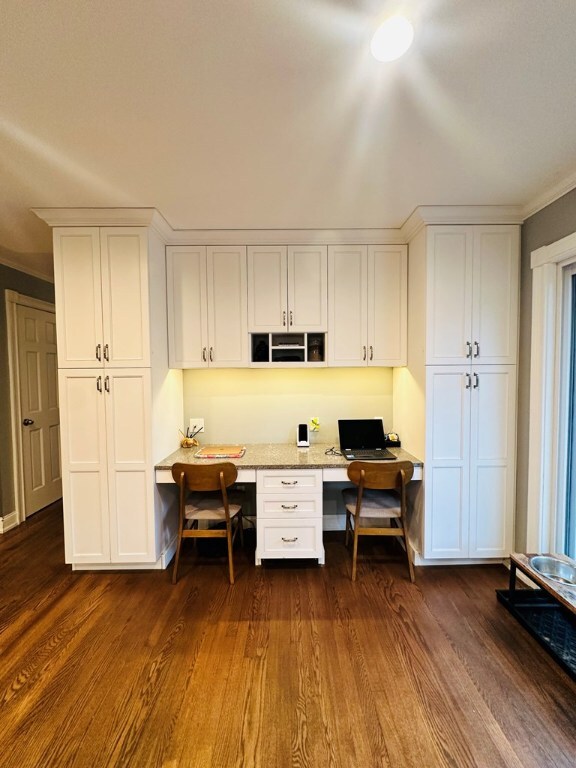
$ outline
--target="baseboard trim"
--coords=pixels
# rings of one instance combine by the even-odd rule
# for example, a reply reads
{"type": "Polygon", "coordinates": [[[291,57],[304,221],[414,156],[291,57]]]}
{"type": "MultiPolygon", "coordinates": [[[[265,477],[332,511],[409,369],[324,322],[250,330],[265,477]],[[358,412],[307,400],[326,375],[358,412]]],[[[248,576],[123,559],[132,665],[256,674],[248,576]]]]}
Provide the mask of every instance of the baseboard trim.
{"type": "Polygon", "coordinates": [[[3,534],[19,525],[18,515],[16,511],[14,511],[0,518],[0,534],[3,534]]]}

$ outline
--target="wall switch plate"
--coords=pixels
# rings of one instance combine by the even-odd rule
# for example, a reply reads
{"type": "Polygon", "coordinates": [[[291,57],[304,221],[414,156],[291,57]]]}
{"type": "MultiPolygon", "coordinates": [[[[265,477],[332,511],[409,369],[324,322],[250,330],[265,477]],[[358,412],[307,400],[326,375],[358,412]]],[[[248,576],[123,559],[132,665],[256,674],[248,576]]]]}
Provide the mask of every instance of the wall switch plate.
{"type": "Polygon", "coordinates": [[[194,417],[190,418],[189,425],[189,429],[192,434],[204,432],[204,418],[194,417]]]}

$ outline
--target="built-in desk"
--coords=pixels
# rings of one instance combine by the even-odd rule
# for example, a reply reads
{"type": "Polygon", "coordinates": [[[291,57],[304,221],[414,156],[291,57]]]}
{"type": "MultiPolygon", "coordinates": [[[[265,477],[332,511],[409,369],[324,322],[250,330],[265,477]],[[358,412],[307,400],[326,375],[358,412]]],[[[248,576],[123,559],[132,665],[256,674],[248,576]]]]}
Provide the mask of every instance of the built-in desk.
{"type": "MultiPolygon", "coordinates": [[[[349,462],[341,456],[325,452],[332,447],[328,444],[317,444],[305,449],[285,444],[247,444],[244,457],[229,460],[238,466],[238,483],[256,483],[256,529],[257,533],[256,564],[267,558],[316,558],[320,564],[324,564],[323,527],[323,484],[328,483],[346,482],[349,462]]],[[[173,483],[171,468],[175,463],[199,464],[216,463],[223,459],[199,459],[194,457],[195,448],[178,449],[157,465],[155,469],[157,483],[173,483]]],[[[413,480],[422,480],[422,462],[400,448],[390,448],[399,460],[408,461],[414,464],[413,480]]]]}
{"type": "MultiPolygon", "coordinates": [[[[347,480],[347,469],[349,462],[341,456],[326,454],[326,450],[330,449],[331,444],[315,444],[308,448],[298,448],[294,445],[270,443],[272,444],[247,444],[244,457],[230,460],[238,467],[238,482],[256,482],[256,471],[260,469],[295,469],[302,468],[322,470],[323,482],[343,482],[347,480]]],[[[171,467],[178,462],[196,464],[216,463],[222,459],[196,459],[194,455],[196,448],[181,448],[169,455],[155,466],[156,483],[172,483],[171,467]]],[[[413,480],[422,480],[423,462],[400,448],[389,448],[399,460],[412,462],[414,466],[413,480]]]]}

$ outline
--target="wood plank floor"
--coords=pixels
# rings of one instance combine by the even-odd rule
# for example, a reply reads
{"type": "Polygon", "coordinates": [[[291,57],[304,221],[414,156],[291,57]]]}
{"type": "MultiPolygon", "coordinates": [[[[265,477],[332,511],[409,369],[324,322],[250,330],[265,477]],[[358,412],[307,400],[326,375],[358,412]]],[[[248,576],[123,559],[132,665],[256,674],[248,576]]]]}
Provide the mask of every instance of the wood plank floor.
{"type": "Polygon", "coordinates": [[[507,586],[507,571],[501,566],[418,568],[416,585],[409,583],[405,563],[392,551],[366,541],[377,562],[360,564],[357,584],[349,580],[349,557],[338,534],[327,541],[325,568],[308,563],[275,562],[256,569],[250,544],[236,556],[237,582],[233,588],[227,584],[225,563],[205,554],[197,565],[191,547],[185,555],[180,582],[172,587],[168,572],[74,573],[63,562],[62,508],[56,504],[0,538],[0,765],[4,768],[102,768],[113,765],[140,768],[289,768],[454,767],[574,768],[576,764],[576,685],[496,601],[495,589],[507,586]]]}

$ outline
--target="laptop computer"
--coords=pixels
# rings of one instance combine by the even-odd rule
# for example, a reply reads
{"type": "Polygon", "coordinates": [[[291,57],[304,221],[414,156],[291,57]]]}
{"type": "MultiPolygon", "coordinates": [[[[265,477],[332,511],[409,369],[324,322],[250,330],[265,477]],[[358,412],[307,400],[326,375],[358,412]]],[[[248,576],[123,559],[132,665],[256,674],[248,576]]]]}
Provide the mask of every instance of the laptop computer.
{"type": "Polygon", "coordinates": [[[397,459],[395,455],[385,447],[385,438],[383,424],[381,419],[352,419],[338,420],[340,448],[342,454],[348,461],[357,460],[365,461],[370,460],[380,461],[397,459]]]}

